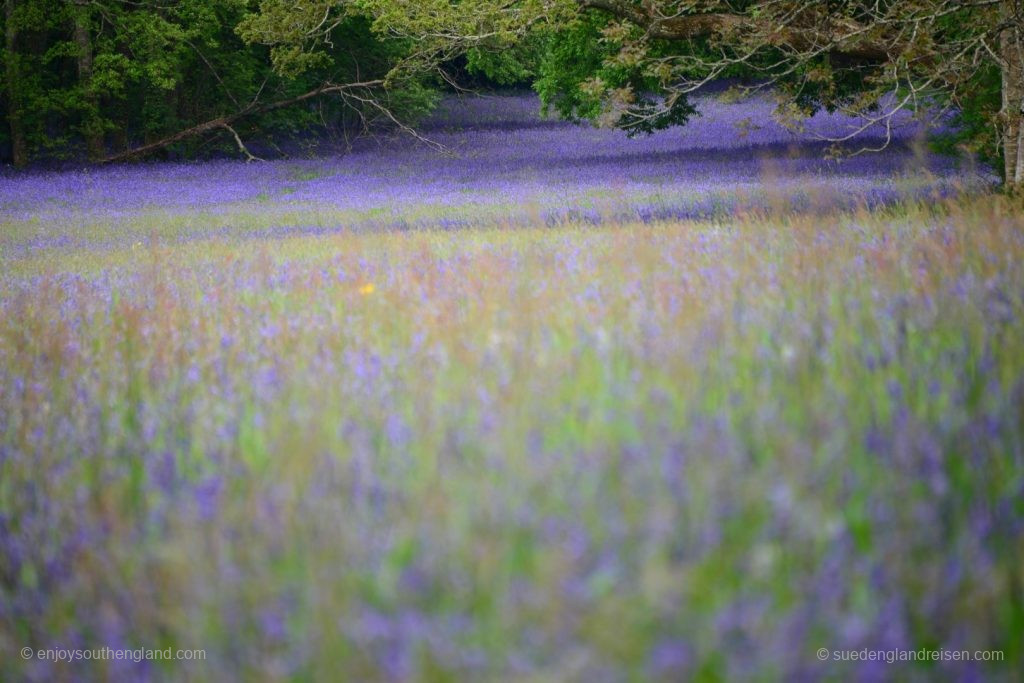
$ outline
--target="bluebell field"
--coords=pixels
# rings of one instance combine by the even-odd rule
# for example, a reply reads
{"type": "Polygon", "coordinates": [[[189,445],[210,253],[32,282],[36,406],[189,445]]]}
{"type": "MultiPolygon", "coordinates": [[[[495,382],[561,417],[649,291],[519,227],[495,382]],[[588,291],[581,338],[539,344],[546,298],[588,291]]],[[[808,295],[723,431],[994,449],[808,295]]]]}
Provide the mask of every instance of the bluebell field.
{"type": "MultiPolygon", "coordinates": [[[[995,194],[996,177],[983,166],[931,153],[920,125],[904,119],[885,152],[831,158],[824,138],[851,130],[859,122],[821,113],[795,132],[771,121],[769,102],[708,100],[690,125],[643,138],[543,118],[531,96],[448,100],[422,130],[435,146],[406,137],[366,140],[337,158],[136,165],[0,176],[0,680],[384,681],[1019,680],[1024,668],[1024,218],[1019,201],[995,194]],[[57,662],[36,656],[39,650],[103,648],[202,649],[200,661],[116,660],[57,662]],[[972,653],[916,663],[839,657],[843,651],[972,653]]],[[[879,144],[886,132],[869,128],[847,150],[879,144]]]]}

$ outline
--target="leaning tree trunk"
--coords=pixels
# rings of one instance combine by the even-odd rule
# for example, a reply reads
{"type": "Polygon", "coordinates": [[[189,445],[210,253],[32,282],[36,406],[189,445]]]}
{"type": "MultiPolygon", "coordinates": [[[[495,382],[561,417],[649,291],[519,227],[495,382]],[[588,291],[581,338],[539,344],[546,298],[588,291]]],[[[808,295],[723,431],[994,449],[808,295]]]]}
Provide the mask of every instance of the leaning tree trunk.
{"type": "Polygon", "coordinates": [[[1020,24],[1021,4],[1020,0],[1005,0],[1003,7],[1003,18],[1007,26],[1000,38],[1000,53],[1002,73],[1002,110],[1001,115],[1005,181],[1007,188],[1014,190],[1024,189],[1024,28],[1020,24]]]}
{"type": "Polygon", "coordinates": [[[85,103],[83,122],[83,132],[89,157],[94,160],[100,160],[105,156],[104,133],[99,108],[99,99],[93,88],[93,50],[90,31],[90,16],[88,4],[83,0],[74,0],[73,10],[74,37],[77,53],[77,64],[79,84],[82,89],[85,103]]]}
{"type": "Polygon", "coordinates": [[[7,103],[8,107],[7,115],[12,151],[12,161],[15,166],[24,166],[29,161],[22,113],[22,102],[19,77],[18,32],[15,14],[17,0],[5,0],[5,70],[7,103]]]}

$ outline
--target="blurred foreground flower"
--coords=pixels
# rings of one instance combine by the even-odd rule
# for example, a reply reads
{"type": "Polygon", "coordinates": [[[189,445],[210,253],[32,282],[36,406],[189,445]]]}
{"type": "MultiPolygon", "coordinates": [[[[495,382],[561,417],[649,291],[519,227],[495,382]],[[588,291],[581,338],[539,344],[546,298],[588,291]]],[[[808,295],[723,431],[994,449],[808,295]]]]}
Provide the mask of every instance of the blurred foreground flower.
{"type": "Polygon", "coordinates": [[[371,294],[375,291],[375,287],[372,283],[368,283],[363,285],[358,289],[359,293],[363,295],[367,295],[371,294]]]}

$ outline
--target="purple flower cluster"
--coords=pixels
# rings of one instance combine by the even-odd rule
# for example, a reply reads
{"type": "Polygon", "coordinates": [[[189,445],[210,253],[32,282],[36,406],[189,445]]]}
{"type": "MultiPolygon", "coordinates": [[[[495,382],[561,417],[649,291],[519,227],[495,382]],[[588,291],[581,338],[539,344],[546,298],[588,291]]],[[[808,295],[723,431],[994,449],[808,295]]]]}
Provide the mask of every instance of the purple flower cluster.
{"type": "MultiPolygon", "coordinates": [[[[104,239],[208,237],[241,234],[257,237],[303,233],[315,234],[353,228],[467,227],[475,225],[646,222],[713,218],[753,209],[878,206],[909,198],[927,199],[991,185],[995,179],[988,171],[970,171],[962,161],[926,153],[921,126],[907,119],[894,129],[892,145],[882,153],[830,158],[823,138],[844,135],[860,126],[859,120],[820,112],[797,133],[773,121],[767,100],[725,103],[709,97],[700,107],[704,114],[687,125],[635,140],[623,133],[541,118],[535,96],[504,96],[448,100],[424,127],[424,135],[441,149],[408,137],[362,141],[351,153],[334,158],[250,164],[229,161],[138,165],[0,178],[0,215],[19,224],[20,245],[37,248],[80,246],[96,241],[89,224],[136,224],[139,214],[176,222],[172,233],[156,228],[142,235],[103,230],[104,239]],[[39,220],[68,227],[57,232],[40,229],[39,220]]],[[[887,134],[876,125],[846,145],[851,150],[879,145],[887,134]]]]}

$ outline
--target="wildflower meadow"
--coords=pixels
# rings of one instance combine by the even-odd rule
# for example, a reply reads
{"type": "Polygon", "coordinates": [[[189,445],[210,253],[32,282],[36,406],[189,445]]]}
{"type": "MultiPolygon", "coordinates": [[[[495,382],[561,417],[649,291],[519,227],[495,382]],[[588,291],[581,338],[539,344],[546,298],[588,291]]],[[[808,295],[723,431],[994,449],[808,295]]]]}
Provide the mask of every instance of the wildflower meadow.
{"type": "MultiPolygon", "coordinates": [[[[1024,210],[985,165],[935,153],[915,119],[901,120],[884,152],[835,156],[825,140],[860,124],[839,114],[820,113],[795,131],[772,121],[768,101],[731,102],[708,94],[700,118],[645,138],[545,117],[533,96],[450,97],[421,127],[423,141],[404,136],[359,140],[349,153],[317,158],[128,164],[0,175],[0,681],[1014,681],[1024,675],[1024,210]]],[[[870,127],[847,143],[848,152],[883,141],[886,131],[870,127]]]]}

